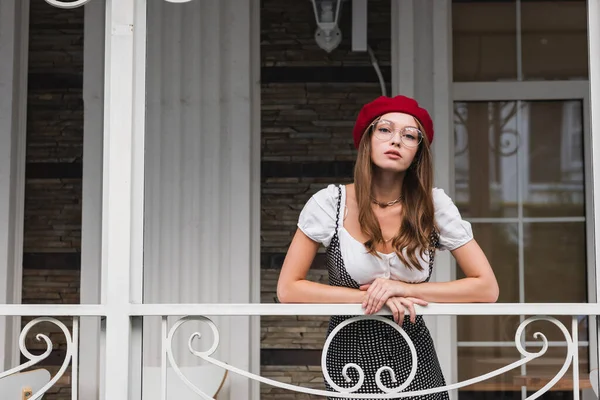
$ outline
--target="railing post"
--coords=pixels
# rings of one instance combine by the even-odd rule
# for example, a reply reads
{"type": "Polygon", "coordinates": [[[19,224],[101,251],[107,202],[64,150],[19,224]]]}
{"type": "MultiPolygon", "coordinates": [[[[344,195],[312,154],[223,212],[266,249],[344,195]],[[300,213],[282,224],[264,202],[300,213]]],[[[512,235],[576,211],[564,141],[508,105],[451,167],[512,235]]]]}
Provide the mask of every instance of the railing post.
{"type": "Polygon", "coordinates": [[[144,58],[136,54],[137,35],[145,34],[143,24],[139,33],[135,8],[145,5],[145,1],[131,0],[107,0],[106,8],[105,56],[104,138],[103,155],[102,275],[102,302],[107,308],[105,347],[106,351],[104,380],[104,394],[106,399],[123,400],[139,397],[140,371],[131,367],[140,364],[140,360],[131,360],[132,349],[138,357],[139,328],[130,319],[130,304],[140,291],[132,286],[140,282],[136,273],[133,277],[132,257],[137,257],[137,251],[132,247],[139,243],[137,236],[139,221],[136,211],[139,201],[137,182],[141,168],[143,174],[143,158],[136,149],[139,131],[137,110],[142,106],[138,101],[140,90],[136,74],[141,63],[145,63],[144,58]]]}
{"type": "MultiPolygon", "coordinates": [[[[0,304],[21,303],[24,206],[27,109],[27,77],[29,17],[29,0],[10,0],[0,2],[0,222],[0,304]]],[[[0,368],[6,368],[19,362],[20,356],[16,346],[21,324],[19,316],[15,318],[0,316],[0,368]]]]}
{"type": "MultiPolygon", "coordinates": [[[[600,292],[600,243],[597,238],[600,238],[600,206],[598,205],[600,193],[600,162],[598,161],[600,156],[600,37],[600,0],[588,0],[588,30],[589,64],[590,106],[590,137],[592,152],[592,180],[594,231],[594,239],[589,243],[594,243],[595,269],[596,301],[597,306],[600,307],[600,303],[598,295],[600,292]]],[[[600,346],[597,346],[597,353],[591,356],[596,365],[591,365],[591,368],[597,368],[600,357],[600,346]]],[[[600,328],[597,323],[595,332],[596,338],[600,337],[600,328]]],[[[596,317],[596,324],[598,321],[598,317],[596,317]]]]}

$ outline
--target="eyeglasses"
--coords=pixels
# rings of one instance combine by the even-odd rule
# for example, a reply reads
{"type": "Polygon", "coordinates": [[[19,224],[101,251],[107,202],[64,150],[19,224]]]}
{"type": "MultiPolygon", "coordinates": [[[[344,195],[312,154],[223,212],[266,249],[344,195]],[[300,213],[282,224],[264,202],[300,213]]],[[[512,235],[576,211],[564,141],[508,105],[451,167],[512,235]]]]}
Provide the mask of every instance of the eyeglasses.
{"type": "Polygon", "coordinates": [[[395,124],[390,121],[382,119],[378,119],[371,124],[375,137],[383,141],[389,141],[395,136],[396,132],[400,132],[400,139],[403,145],[410,148],[416,147],[421,143],[423,136],[422,132],[417,127],[406,126],[396,130],[395,124]]]}

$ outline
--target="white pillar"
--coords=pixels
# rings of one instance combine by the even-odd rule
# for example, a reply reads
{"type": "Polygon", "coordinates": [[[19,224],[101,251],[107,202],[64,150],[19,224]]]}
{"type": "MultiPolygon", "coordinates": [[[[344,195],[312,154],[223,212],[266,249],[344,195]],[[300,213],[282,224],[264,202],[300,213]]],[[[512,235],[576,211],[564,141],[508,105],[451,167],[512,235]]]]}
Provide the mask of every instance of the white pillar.
{"type": "MultiPolygon", "coordinates": [[[[595,268],[596,302],[600,303],[600,266],[600,179],[600,62],[600,0],[588,0],[588,30],[589,64],[590,106],[590,123],[592,155],[592,182],[593,204],[594,230],[594,239],[590,242],[594,243],[595,251],[595,268]]],[[[598,353],[593,355],[591,368],[598,368],[597,364],[600,359],[600,346],[597,346],[598,353]]],[[[598,328],[596,334],[600,337],[600,328],[598,328]]]]}
{"type": "MultiPolygon", "coordinates": [[[[0,4],[0,304],[21,303],[24,204],[26,133],[27,76],[29,16],[29,0],[2,0],[0,4]]],[[[20,318],[0,317],[0,371],[19,365],[19,352],[17,341],[20,330],[20,318]]]]}
{"type": "Polygon", "coordinates": [[[103,130],[103,171],[101,281],[102,286],[101,297],[107,311],[105,343],[106,353],[103,388],[104,398],[114,400],[139,399],[141,382],[138,369],[141,344],[139,326],[129,316],[130,303],[141,303],[141,283],[142,265],[139,261],[142,241],[139,236],[143,230],[139,216],[143,208],[143,175],[144,167],[143,150],[144,144],[143,117],[144,113],[145,25],[145,0],[106,0],[104,117],[103,130]]]}
{"type": "MultiPolygon", "coordinates": [[[[392,5],[392,35],[393,95],[401,94],[413,97],[430,112],[435,126],[435,136],[433,145],[434,165],[434,185],[445,190],[452,198],[454,183],[454,136],[452,126],[453,107],[451,91],[452,83],[452,53],[451,0],[393,0],[392,5]]],[[[438,356],[447,382],[452,383],[457,381],[456,330],[456,318],[451,316],[425,317],[436,346],[438,356]]],[[[432,281],[447,281],[455,279],[455,268],[451,253],[438,251],[432,281]]]]}
{"type": "MultiPolygon", "coordinates": [[[[157,1],[148,3],[148,41],[146,145],[145,262],[144,303],[247,303],[252,301],[252,284],[258,289],[257,229],[260,149],[259,100],[258,1],[204,0],[180,4],[157,1]]],[[[252,370],[252,348],[260,345],[257,337],[253,342],[249,317],[215,318],[222,339],[216,357],[243,370],[252,370]]],[[[146,366],[160,366],[159,323],[146,323],[144,327],[144,357],[146,366]]],[[[250,381],[230,373],[220,399],[250,399],[250,381]]],[[[174,342],[179,365],[195,365],[196,360],[189,355],[187,340],[193,330],[189,329],[174,342]]],[[[211,341],[198,343],[199,348],[211,341]]]]}
{"type": "MultiPolygon", "coordinates": [[[[102,216],[102,168],[104,81],[104,52],[98,50],[104,48],[105,14],[105,0],[94,0],[85,7],[84,34],[84,68],[83,91],[84,112],[82,202],[82,235],[81,252],[80,303],[85,304],[100,304],[101,256],[102,242],[101,238],[102,216]]],[[[79,373],[79,394],[81,398],[95,400],[99,398],[100,367],[100,320],[96,318],[84,318],[80,322],[80,351],[84,356],[80,358],[79,373]]]]}

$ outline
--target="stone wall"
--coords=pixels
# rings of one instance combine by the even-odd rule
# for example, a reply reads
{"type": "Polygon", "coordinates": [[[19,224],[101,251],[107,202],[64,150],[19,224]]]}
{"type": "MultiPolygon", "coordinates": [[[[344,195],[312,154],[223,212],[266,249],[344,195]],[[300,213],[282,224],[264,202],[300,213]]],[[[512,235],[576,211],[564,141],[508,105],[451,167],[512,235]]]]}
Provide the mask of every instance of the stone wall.
{"type": "MultiPolygon", "coordinates": [[[[361,106],[382,93],[368,53],[351,52],[351,5],[345,4],[341,15],[342,44],[330,54],[319,48],[314,41],[315,19],[310,1],[287,2],[264,0],[261,8],[262,106],[261,257],[262,303],[272,303],[276,295],[276,285],[282,263],[294,232],[300,211],[312,194],[332,183],[349,183],[352,179],[352,171],[355,154],[351,133],[353,123],[361,106]]],[[[263,317],[261,329],[261,375],[281,381],[313,388],[324,389],[320,365],[320,359],[328,323],[328,317],[263,317]]],[[[389,64],[390,56],[390,1],[369,1],[368,40],[386,77],[388,95],[390,90],[389,64]]],[[[261,400],[302,399],[321,398],[282,390],[262,384],[261,400]]],[[[310,269],[308,279],[324,283],[328,282],[322,248],[310,269]]]]}
{"type": "MultiPolygon", "coordinates": [[[[22,303],[65,304],[79,304],[81,227],[81,170],[83,139],[83,113],[82,90],[83,60],[83,23],[84,9],[63,10],[50,6],[45,1],[31,1],[30,10],[26,176],[23,269],[22,303]]],[[[40,331],[49,332],[55,349],[47,361],[38,366],[46,368],[54,375],[64,359],[66,347],[64,336],[52,325],[40,325],[40,331]]],[[[43,398],[50,400],[70,399],[70,368],[64,376],[43,398]]],[[[28,335],[28,346],[34,353],[43,351],[45,347],[35,340],[35,331],[28,335]]],[[[70,319],[62,319],[68,327],[72,326],[70,319]]],[[[22,318],[23,326],[31,318],[22,318]]]]}

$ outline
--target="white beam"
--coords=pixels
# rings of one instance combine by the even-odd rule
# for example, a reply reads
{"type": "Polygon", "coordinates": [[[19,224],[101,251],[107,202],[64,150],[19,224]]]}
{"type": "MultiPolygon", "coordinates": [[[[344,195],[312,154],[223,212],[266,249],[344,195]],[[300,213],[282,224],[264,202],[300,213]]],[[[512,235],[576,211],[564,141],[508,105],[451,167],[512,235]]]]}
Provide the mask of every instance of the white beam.
{"type": "MultiPolygon", "coordinates": [[[[261,178],[261,96],[260,69],[261,65],[260,48],[260,29],[261,25],[260,10],[260,1],[252,0],[250,13],[251,23],[249,38],[251,42],[250,51],[250,78],[252,94],[251,99],[251,125],[250,186],[251,193],[250,220],[250,280],[251,284],[250,293],[250,303],[257,304],[261,302],[261,178]]],[[[260,317],[250,317],[250,371],[256,374],[260,374],[261,364],[260,354],[261,346],[261,322],[260,317]]],[[[260,384],[253,380],[251,383],[249,400],[260,400],[260,384]]]]}
{"type": "Polygon", "coordinates": [[[596,268],[596,293],[600,293],[600,241],[597,239],[600,238],[600,161],[600,119],[600,0],[588,0],[588,34],[589,56],[589,76],[590,98],[590,118],[591,122],[590,126],[592,153],[592,164],[594,216],[594,224],[595,228],[594,232],[595,240],[591,241],[595,244],[596,268]]]}
{"type": "MultiPolygon", "coordinates": [[[[23,236],[25,175],[27,82],[29,11],[29,0],[8,0],[0,2],[0,304],[21,303],[23,236]]],[[[17,340],[20,330],[20,316],[11,317],[4,316],[0,318],[0,369],[5,370],[12,365],[18,365],[20,357],[17,340]]]]}
{"type": "Polygon", "coordinates": [[[452,87],[453,101],[516,101],[520,100],[524,101],[547,100],[581,99],[589,90],[589,84],[587,80],[579,80],[577,81],[527,81],[521,82],[517,81],[495,82],[455,82],[452,87]]]}
{"type": "Polygon", "coordinates": [[[136,11],[145,8],[145,0],[107,0],[106,7],[105,49],[104,139],[103,154],[102,253],[102,301],[107,310],[105,343],[106,351],[104,394],[108,399],[121,400],[135,398],[139,391],[136,372],[129,368],[142,360],[131,360],[131,351],[135,349],[137,333],[132,327],[131,320],[127,312],[134,293],[131,286],[136,281],[138,272],[132,269],[132,259],[139,250],[132,247],[140,242],[133,237],[141,229],[133,224],[140,224],[135,213],[135,207],[140,206],[137,202],[138,172],[143,170],[143,157],[133,150],[139,139],[134,118],[138,116],[135,107],[141,107],[145,100],[138,97],[143,90],[134,86],[135,77],[145,66],[145,60],[137,59],[136,45],[141,42],[133,37],[138,35],[136,11]]]}
{"type": "MultiPolygon", "coordinates": [[[[136,317],[145,316],[178,316],[185,315],[198,316],[281,316],[300,315],[304,316],[363,315],[364,311],[360,304],[295,304],[205,303],[191,304],[132,304],[122,310],[125,315],[136,317]]],[[[600,315],[600,307],[594,303],[496,303],[492,304],[482,303],[430,303],[426,307],[416,306],[417,315],[500,315],[513,316],[526,315],[537,316],[550,315],[555,316],[600,315]]],[[[0,305],[0,315],[21,316],[109,316],[107,311],[109,307],[101,305],[20,305],[0,305]]],[[[390,315],[390,311],[384,310],[377,315],[390,315]]]]}
{"type": "Polygon", "coordinates": [[[367,51],[368,43],[368,7],[368,0],[352,0],[352,51],[367,51]]]}
{"type": "MultiPolygon", "coordinates": [[[[394,0],[392,4],[392,86],[394,95],[400,94],[415,98],[420,104],[430,112],[435,125],[435,134],[432,148],[435,162],[434,185],[443,189],[452,196],[454,184],[453,167],[454,145],[452,123],[453,108],[452,99],[452,90],[451,0],[394,0]]],[[[456,318],[451,316],[427,316],[425,319],[437,349],[439,361],[447,381],[456,381],[456,318]]],[[[454,261],[448,252],[437,252],[432,281],[448,281],[454,279],[454,261]]],[[[456,395],[451,392],[451,398],[456,395]]]]}
{"type": "Polygon", "coordinates": [[[415,67],[414,63],[415,55],[415,21],[414,0],[392,0],[391,7],[391,37],[392,81],[392,96],[401,94],[410,97],[415,97],[415,67]]]}
{"type": "MultiPolygon", "coordinates": [[[[152,304],[132,305],[128,311],[133,316],[165,316],[176,315],[229,316],[297,316],[365,315],[360,304],[249,304],[245,303],[219,304],[203,303],[205,304],[152,304]]],[[[487,315],[515,315],[541,316],[548,315],[556,316],[567,315],[600,315],[600,309],[597,304],[589,303],[440,303],[429,303],[426,307],[415,306],[417,315],[438,316],[487,315]]],[[[383,310],[376,315],[390,315],[389,310],[383,310]]],[[[4,309],[0,307],[0,313],[4,309]]],[[[223,327],[219,326],[219,331],[223,327]]]]}
{"type": "MultiPolygon", "coordinates": [[[[105,0],[95,0],[85,7],[84,34],[84,67],[83,90],[84,116],[83,150],[82,203],[82,226],[80,292],[80,303],[85,304],[99,304],[101,299],[101,261],[102,190],[103,105],[104,99],[104,53],[97,50],[104,48],[105,12],[105,0]]],[[[80,324],[80,354],[79,375],[79,394],[82,399],[95,400],[99,398],[100,370],[100,317],[82,317],[80,324]]]]}
{"type": "MultiPolygon", "coordinates": [[[[433,146],[433,158],[435,162],[434,182],[436,186],[444,189],[450,196],[454,197],[454,146],[452,86],[453,79],[452,68],[452,0],[437,0],[434,4],[432,15],[432,57],[430,61],[433,66],[432,88],[433,98],[433,118],[436,131],[433,146]]],[[[438,352],[438,357],[442,366],[447,382],[458,382],[457,345],[457,320],[455,316],[441,316],[437,318],[437,326],[435,332],[435,342],[438,349],[446,349],[438,352]]],[[[456,266],[454,260],[449,252],[438,252],[434,277],[435,281],[444,282],[456,280],[456,266]]],[[[456,392],[450,392],[450,398],[457,398],[456,392]]]]}
{"type": "MultiPolygon", "coordinates": [[[[594,243],[595,278],[596,294],[600,293],[600,181],[600,71],[600,0],[588,0],[588,38],[589,54],[590,120],[590,133],[592,169],[592,187],[594,230],[594,237],[587,243],[594,243]]],[[[596,364],[591,366],[598,368],[597,364],[600,359],[600,346],[596,346],[596,354],[592,357],[592,361],[596,364]]],[[[596,338],[600,337],[600,327],[596,326],[596,338]]],[[[596,307],[600,306],[599,301],[600,297],[596,296],[596,307]]]]}

